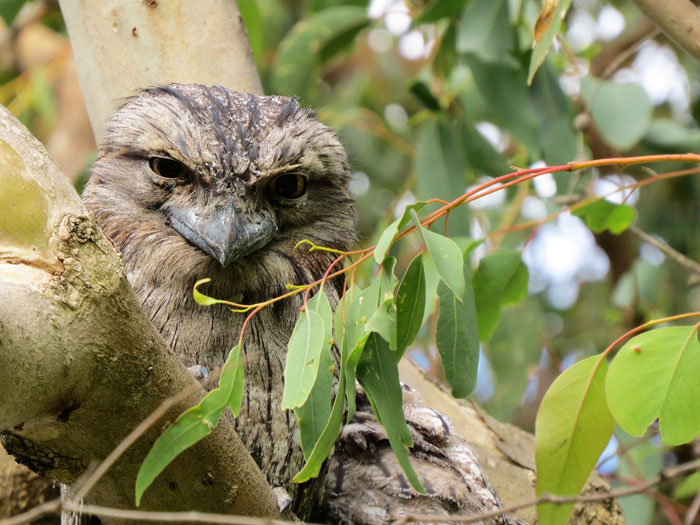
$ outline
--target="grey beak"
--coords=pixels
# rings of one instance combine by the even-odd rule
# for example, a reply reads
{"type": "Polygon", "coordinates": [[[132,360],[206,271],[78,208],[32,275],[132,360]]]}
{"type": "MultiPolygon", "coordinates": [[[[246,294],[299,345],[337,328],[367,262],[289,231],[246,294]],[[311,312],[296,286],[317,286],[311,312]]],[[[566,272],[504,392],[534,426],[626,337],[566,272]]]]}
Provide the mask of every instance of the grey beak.
{"type": "Polygon", "coordinates": [[[191,243],[210,255],[225,267],[237,259],[253,253],[270,242],[278,232],[277,224],[268,212],[251,213],[246,210],[246,214],[237,209],[234,203],[228,203],[208,213],[188,207],[172,207],[167,209],[166,213],[172,224],[173,228],[191,243]]]}

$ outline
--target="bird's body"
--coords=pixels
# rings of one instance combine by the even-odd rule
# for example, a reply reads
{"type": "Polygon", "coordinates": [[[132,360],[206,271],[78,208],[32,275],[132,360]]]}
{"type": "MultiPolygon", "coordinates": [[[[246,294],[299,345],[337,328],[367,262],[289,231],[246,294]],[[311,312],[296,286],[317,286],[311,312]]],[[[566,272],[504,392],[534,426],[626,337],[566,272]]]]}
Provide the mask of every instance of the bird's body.
{"type": "MultiPolygon", "coordinates": [[[[211,277],[206,294],[247,305],[283,294],[288,284],[305,284],[321,278],[334,256],[328,253],[294,248],[302,239],[345,251],[355,243],[353,205],[345,187],[350,173],[345,153],[337,137],[292,99],[239,94],[223,88],[192,85],[174,85],[147,90],[127,102],[111,120],[84,197],[101,226],[123,254],[128,278],[149,317],[184,364],[216,370],[236,343],[245,317],[224,307],[202,307],[194,302],[191,291],[196,280],[211,277]]],[[[289,483],[304,463],[295,414],[280,409],[287,344],[301,305],[299,296],[276,303],[255,315],[246,329],[243,347],[246,389],[235,428],[272,486],[285,486],[294,500],[294,510],[301,516],[347,523],[385,523],[395,514],[410,512],[436,514],[491,510],[499,506],[476,461],[459,437],[451,435],[447,421],[422,405],[410,388],[405,391],[405,409],[416,443],[413,459],[429,494],[423,497],[410,488],[367,401],[360,392],[357,415],[344,430],[325,477],[300,486],[289,483]]],[[[326,288],[332,303],[338,304],[339,290],[332,284],[326,288]]]]}

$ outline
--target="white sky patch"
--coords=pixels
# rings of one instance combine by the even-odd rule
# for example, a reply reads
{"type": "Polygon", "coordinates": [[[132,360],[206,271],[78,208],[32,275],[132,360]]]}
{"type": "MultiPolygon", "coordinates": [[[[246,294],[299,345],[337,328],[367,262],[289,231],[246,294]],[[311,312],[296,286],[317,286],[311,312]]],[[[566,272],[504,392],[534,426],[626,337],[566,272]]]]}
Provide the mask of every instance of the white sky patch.
{"type": "Polygon", "coordinates": [[[555,195],[557,190],[556,183],[552,174],[548,173],[539,176],[533,180],[534,188],[539,197],[544,198],[550,198],[555,195]]]}
{"type": "Polygon", "coordinates": [[[643,43],[629,68],[622,68],[613,75],[613,80],[620,82],[634,82],[639,84],[644,88],[654,105],[658,105],[668,102],[673,110],[674,117],[685,121],[689,119],[690,93],[690,84],[687,73],[679,63],[676,55],[671,48],[665,45],[661,45],[651,40],[643,43]]]}
{"type": "Polygon", "coordinates": [[[480,134],[486,138],[493,147],[499,152],[503,153],[509,145],[509,140],[507,135],[499,128],[495,125],[486,121],[475,124],[475,127],[480,134]]]}
{"type": "Polygon", "coordinates": [[[640,254],[641,258],[653,266],[656,267],[660,266],[664,261],[666,257],[659,249],[652,245],[648,243],[642,243],[640,250],[640,254]]]}
{"type": "Polygon", "coordinates": [[[598,14],[597,22],[596,35],[597,40],[604,41],[608,41],[615,38],[624,30],[625,24],[625,19],[621,12],[612,6],[606,5],[601,8],[598,14]]]}
{"type": "Polygon", "coordinates": [[[370,180],[368,176],[365,172],[360,171],[356,171],[351,174],[351,178],[348,184],[348,190],[354,197],[358,198],[367,193],[370,188],[370,180]]]}
{"type": "Polygon", "coordinates": [[[578,52],[584,50],[592,44],[596,33],[597,25],[595,18],[587,11],[579,9],[573,12],[570,18],[567,33],[567,38],[574,51],[578,52]]]}
{"type": "Polygon", "coordinates": [[[406,191],[396,203],[393,213],[395,219],[400,218],[403,214],[407,206],[415,203],[417,200],[414,194],[410,191],[406,191]]]}
{"type": "MultiPolygon", "coordinates": [[[[505,200],[505,191],[494,191],[496,192],[481,197],[474,201],[469,202],[468,206],[473,209],[482,209],[500,206],[505,200]]],[[[465,190],[468,192],[480,185],[491,180],[491,177],[482,177],[477,180],[477,184],[469,187],[465,190]]],[[[502,186],[500,183],[491,186],[483,191],[487,191],[502,186]]]]}
{"type": "Polygon", "coordinates": [[[399,52],[401,56],[408,60],[418,60],[424,58],[428,49],[422,33],[418,30],[414,30],[400,37],[398,45],[399,52]]]}
{"type": "Polygon", "coordinates": [[[493,372],[490,363],[480,347],[479,354],[479,359],[477,375],[477,384],[474,393],[478,401],[482,403],[488,401],[493,395],[495,390],[493,372]]]}
{"type": "Polygon", "coordinates": [[[393,42],[393,38],[387,30],[383,28],[375,28],[368,33],[367,40],[369,46],[374,52],[379,54],[387,52],[392,48],[393,42]]]}
{"type": "Polygon", "coordinates": [[[628,175],[620,175],[615,174],[597,178],[593,182],[593,193],[598,196],[606,196],[607,201],[617,204],[623,203],[633,206],[638,202],[639,197],[639,193],[638,189],[620,189],[620,188],[634,184],[637,182],[635,178],[628,175]]]}
{"type": "Polygon", "coordinates": [[[546,290],[548,299],[551,305],[558,309],[563,310],[570,308],[578,298],[579,283],[602,280],[609,270],[609,262],[604,252],[596,243],[592,234],[579,218],[567,212],[559,216],[555,222],[544,224],[524,252],[524,259],[531,272],[530,294],[546,290]]]}
{"type": "Polygon", "coordinates": [[[528,195],[523,200],[521,206],[521,215],[528,220],[543,220],[547,215],[547,210],[544,201],[534,196],[528,195]]]}
{"type": "Polygon", "coordinates": [[[579,95],[581,90],[581,79],[588,74],[590,67],[589,61],[577,58],[574,63],[567,67],[563,74],[559,76],[559,83],[563,91],[570,97],[575,97],[579,95]]]}

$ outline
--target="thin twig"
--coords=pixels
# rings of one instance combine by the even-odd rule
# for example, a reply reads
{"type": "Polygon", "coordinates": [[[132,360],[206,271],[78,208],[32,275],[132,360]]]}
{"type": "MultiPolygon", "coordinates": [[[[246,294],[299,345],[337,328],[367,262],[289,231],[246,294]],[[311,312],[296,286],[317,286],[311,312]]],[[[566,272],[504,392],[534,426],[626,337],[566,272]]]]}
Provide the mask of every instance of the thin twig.
{"type": "Polygon", "coordinates": [[[495,517],[521,509],[543,503],[562,504],[584,502],[595,502],[632,495],[644,492],[664,481],[677,477],[682,474],[700,469],[700,458],[680,465],[663,470],[653,479],[636,487],[617,489],[604,493],[574,496],[559,496],[546,493],[537,498],[511,505],[492,511],[473,516],[457,517],[450,517],[411,514],[397,518],[396,525],[402,525],[413,522],[474,523],[488,518],[495,517]]]}
{"type": "Polygon", "coordinates": [[[20,525],[33,522],[45,515],[50,514],[59,514],[61,507],[61,500],[58,498],[37,506],[25,512],[12,517],[0,520],[0,525],[20,525]]]}
{"type": "Polygon", "coordinates": [[[195,385],[184,390],[175,396],[166,399],[146,418],[129,433],[119,444],[101,463],[92,474],[90,474],[82,485],[76,488],[73,498],[77,500],[83,499],[107,471],[126,450],[137,440],[174,405],[182,401],[193,394],[199,389],[201,389],[201,385],[195,385]]]}
{"type": "Polygon", "coordinates": [[[684,255],[672,248],[667,244],[640,229],[634,225],[629,225],[629,231],[646,243],[650,244],[659,250],[665,255],[682,267],[687,270],[693,275],[695,279],[700,279],[700,264],[684,255]]]}

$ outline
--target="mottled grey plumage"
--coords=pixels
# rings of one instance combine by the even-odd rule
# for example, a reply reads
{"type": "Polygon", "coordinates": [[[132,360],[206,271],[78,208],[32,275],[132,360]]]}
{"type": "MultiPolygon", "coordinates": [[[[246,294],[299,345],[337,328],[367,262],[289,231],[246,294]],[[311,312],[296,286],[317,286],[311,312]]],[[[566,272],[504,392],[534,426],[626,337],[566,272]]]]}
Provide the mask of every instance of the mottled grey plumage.
{"type": "MultiPolygon", "coordinates": [[[[333,256],[294,247],[302,238],[319,244],[345,250],[354,243],[353,204],[346,190],[349,172],[346,154],[335,134],[293,99],[239,94],[223,88],[194,85],[174,85],[150,89],[127,101],[110,122],[84,198],[103,229],[122,252],[129,280],[144,308],[169,345],[188,366],[201,365],[216,371],[236,342],[244,317],[224,307],[202,307],[192,300],[192,285],[204,276],[213,279],[205,290],[208,295],[248,304],[280,295],[288,284],[304,284],[322,277],[333,256]],[[299,198],[281,198],[269,189],[276,177],[300,172],[308,181],[305,194],[299,198]],[[155,175],[150,157],[172,158],[186,167],[184,176],[166,177],[155,175]],[[232,215],[230,235],[201,232],[232,215]],[[220,247],[237,243],[235,250],[220,247]]],[[[302,301],[298,296],[261,310],[247,327],[244,342],[246,389],[241,413],[236,422],[237,431],[273,486],[285,486],[294,500],[294,510],[301,516],[347,523],[385,523],[405,512],[436,514],[489,511],[499,506],[473,455],[440,415],[425,407],[414,392],[405,388],[405,412],[416,443],[412,458],[429,494],[423,497],[410,488],[363,393],[359,393],[357,414],[342,434],[328,468],[328,477],[297,487],[288,482],[304,463],[294,413],[280,410],[287,343],[302,301]]],[[[337,304],[339,291],[330,285],[331,301],[337,304]]]]}

